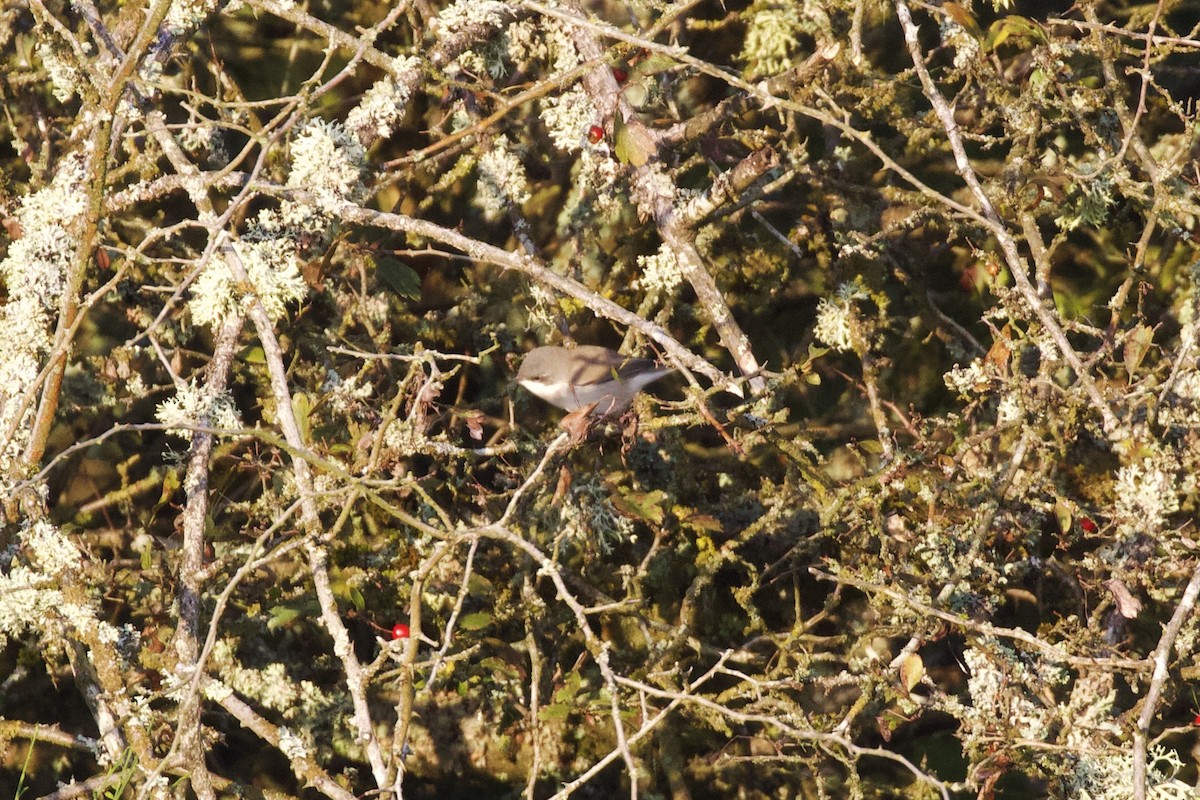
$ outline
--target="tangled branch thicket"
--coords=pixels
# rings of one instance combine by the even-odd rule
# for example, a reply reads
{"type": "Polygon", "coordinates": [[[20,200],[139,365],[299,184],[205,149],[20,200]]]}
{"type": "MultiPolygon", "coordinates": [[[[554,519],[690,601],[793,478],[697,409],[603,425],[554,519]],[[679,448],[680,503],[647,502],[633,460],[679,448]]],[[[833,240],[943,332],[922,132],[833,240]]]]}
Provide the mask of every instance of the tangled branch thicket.
{"type": "Polygon", "coordinates": [[[1190,798],[1197,779],[1197,475],[1200,471],[1199,19],[1195,2],[1047,4],[994,0],[928,5],[899,0],[601,2],[490,0],[368,2],[8,0],[0,9],[4,245],[0,258],[0,797],[754,797],[1190,798]],[[619,424],[558,432],[556,412],[510,384],[522,352],[563,337],[661,356],[679,371],[619,424]]]}

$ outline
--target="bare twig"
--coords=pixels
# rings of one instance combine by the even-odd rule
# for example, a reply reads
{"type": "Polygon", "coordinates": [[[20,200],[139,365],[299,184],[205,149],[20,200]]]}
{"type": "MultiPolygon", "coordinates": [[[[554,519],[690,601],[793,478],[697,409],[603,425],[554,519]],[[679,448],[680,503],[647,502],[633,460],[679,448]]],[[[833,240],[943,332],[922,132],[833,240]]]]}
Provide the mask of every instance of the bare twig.
{"type": "Polygon", "coordinates": [[[1134,800],[1146,800],[1146,768],[1147,746],[1151,724],[1156,716],[1168,676],[1172,650],[1183,626],[1192,617],[1200,592],[1200,565],[1197,564],[1169,622],[1166,626],[1151,657],[1153,671],[1134,730],[1133,777],[1134,800]]]}
{"type": "Polygon", "coordinates": [[[557,274],[528,256],[510,252],[430,222],[405,215],[375,211],[352,204],[343,204],[336,209],[336,214],[345,221],[368,226],[377,226],[424,236],[451,246],[478,260],[521,272],[557,291],[580,300],[595,313],[636,329],[663,348],[674,361],[711,380],[714,384],[737,394],[742,394],[737,381],[715,369],[711,364],[695,355],[662,328],[642,318],[573,280],[557,274]]]}
{"type": "Polygon", "coordinates": [[[1150,668],[1151,664],[1148,660],[1140,660],[1109,657],[1089,657],[1075,656],[1058,646],[1050,644],[1022,629],[997,626],[946,612],[915,599],[911,594],[886,586],[875,584],[845,575],[829,573],[814,567],[808,571],[820,579],[850,586],[874,594],[885,596],[894,601],[929,616],[935,617],[965,630],[973,631],[986,636],[1011,639],[1030,646],[1055,661],[1077,667],[1094,667],[1142,672],[1150,668]]]}
{"type": "Polygon", "coordinates": [[[896,0],[897,13],[915,70],[921,82],[925,97],[931,104],[945,132],[953,154],[958,174],[967,186],[982,211],[986,225],[999,244],[1019,293],[1052,339],[1059,352],[1075,372],[1076,378],[1089,398],[1093,409],[1101,416],[1105,432],[1114,437],[1119,435],[1119,422],[1104,396],[1068,340],[1052,309],[1048,308],[1029,279],[1027,266],[1018,249],[1016,240],[996,211],[969,160],[954,113],[937,87],[925,64],[918,31],[905,0],[896,0]]]}

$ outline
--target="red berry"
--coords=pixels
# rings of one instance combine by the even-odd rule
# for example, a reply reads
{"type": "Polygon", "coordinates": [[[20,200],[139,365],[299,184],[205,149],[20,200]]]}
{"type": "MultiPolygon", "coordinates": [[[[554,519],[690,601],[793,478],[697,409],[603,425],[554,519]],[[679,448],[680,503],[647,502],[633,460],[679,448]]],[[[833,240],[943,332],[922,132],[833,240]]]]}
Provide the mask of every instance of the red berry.
{"type": "Polygon", "coordinates": [[[593,125],[588,129],[587,139],[592,144],[598,144],[604,137],[604,131],[602,127],[598,125],[593,125]]]}
{"type": "Polygon", "coordinates": [[[403,623],[396,623],[391,630],[393,640],[406,639],[410,637],[410,629],[408,625],[403,623]]]}
{"type": "Polygon", "coordinates": [[[1200,714],[1196,714],[1193,720],[1193,725],[1198,726],[1200,726],[1200,714]]]}
{"type": "Polygon", "coordinates": [[[611,70],[616,81],[620,84],[622,84],[626,82],[628,78],[628,72],[624,69],[620,67],[615,67],[611,70]]]}
{"type": "Polygon", "coordinates": [[[1080,520],[1080,526],[1086,533],[1093,534],[1099,529],[1097,525],[1090,517],[1082,517],[1080,520]]]}

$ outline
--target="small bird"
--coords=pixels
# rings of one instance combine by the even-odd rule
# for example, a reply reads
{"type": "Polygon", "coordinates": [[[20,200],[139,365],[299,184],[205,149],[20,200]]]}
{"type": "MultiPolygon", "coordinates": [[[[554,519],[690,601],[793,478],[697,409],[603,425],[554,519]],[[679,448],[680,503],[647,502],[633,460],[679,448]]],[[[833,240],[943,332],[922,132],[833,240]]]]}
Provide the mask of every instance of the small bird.
{"type": "Polygon", "coordinates": [[[596,418],[616,416],[628,409],[637,393],[650,383],[670,374],[674,369],[652,359],[628,357],[605,347],[584,345],[571,348],[545,346],[536,348],[526,355],[516,377],[517,382],[542,399],[570,413],[593,405],[587,415],[596,418]]]}

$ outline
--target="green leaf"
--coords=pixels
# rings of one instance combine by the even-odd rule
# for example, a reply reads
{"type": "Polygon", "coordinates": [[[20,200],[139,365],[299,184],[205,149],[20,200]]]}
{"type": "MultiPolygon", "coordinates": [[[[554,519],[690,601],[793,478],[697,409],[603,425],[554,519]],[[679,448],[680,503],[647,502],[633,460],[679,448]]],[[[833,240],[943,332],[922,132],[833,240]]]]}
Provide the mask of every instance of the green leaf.
{"type": "Polygon", "coordinates": [[[365,610],[367,604],[365,598],[357,587],[352,586],[349,590],[350,599],[356,610],[361,611],[365,610]]]}
{"type": "Polygon", "coordinates": [[[900,676],[902,684],[908,692],[912,692],[925,676],[925,670],[921,656],[915,653],[909,653],[903,660],[900,666],[900,676]]]}
{"type": "Polygon", "coordinates": [[[643,125],[630,126],[625,123],[619,112],[614,117],[614,138],[615,142],[614,151],[618,159],[623,163],[627,163],[637,167],[643,166],[656,151],[656,146],[652,138],[643,125]]]}
{"type": "Polygon", "coordinates": [[[492,615],[488,612],[475,612],[462,617],[459,622],[459,627],[464,630],[469,631],[475,631],[480,630],[488,626],[492,620],[492,615]]]}
{"type": "Polygon", "coordinates": [[[680,521],[683,526],[698,532],[711,532],[718,533],[723,531],[723,525],[714,517],[710,515],[701,513],[691,513],[680,521]]]}
{"type": "Polygon", "coordinates": [[[421,278],[412,268],[397,259],[385,256],[376,256],[374,260],[379,276],[402,298],[415,301],[421,298],[421,278]]]}
{"type": "Polygon", "coordinates": [[[268,612],[269,619],[267,626],[268,630],[275,630],[287,625],[300,616],[302,610],[297,607],[280,605],[272,607],[268,612]]]}
{"type": "Polygon", "coordinates": [[[1073,521],[1073,513],[1071,507],[1060,498],[1055,501],[1055,514],[1061,531],[1070,531],[1073,521]]]}
{"type": "Polygon", "coordinates": [[[1152,345],[1154,333],[1153,329],[1143,324],[1138,324],[1129,334],[1124,342],[1123,355],[1124,364],[1130,381],[1152,345]]]}
{"type": "Polygon", "coordinates": [[[243,363],[259,365],[266,363],[265,352],[261,346],[253,346],[243,349],[239,359],[243,363]]]}
{"type": "Polygon", "coordinates": [[[473,572],[468,580],[468,592],[472,597],[481,598],[492,597],[495,593],[495,588],[492,582],[485,577],[477,573],[473,572]]]}
{"type": "Polygon", "coordinates": [[[578,672],[570,672],[565,675],[563,685],[558,688],[554,692],[553,697],[554,703],[566,704],[573,700],[578,693],[582,685],[582,678],[578,672]]]}
{"type": "Polygon", "coordinates": [[[660,490],[656,490],[649,492],[641,493],[635,492],[623,495],[614,496],[611,502],[618,511],[627,516],[648,521],[658,525],[663,523],[665,515],[662,505],[666,498],[666,494],[660,490]]]}
{"type": "Polygon", "coordinates": [[[640,60],[633,68],[633,75],[638,76],[648,76],[660,73],[674,68],[679,65],[676,60],[667,55],[660,53],[655,53],[646,58],[640,60]]]}
{"type": "Polygon", "coordinates": [[[622,94],[632,107],[640,110],[645,106],[650,98],[650,92],[649,81],[645,80],[636,80],[628,82],[622,90],[622,94]]]}
{"type": "Polygon", "coordinates": [[[989,27],[988,34],[983,46],[986,51],[993,51],[1010,38],[1022,40],[1027,43],[1043,44],[1047,41],[1045,33],[1039,25],[1028,18],[1017,15],[1011,15],[995,22],[989,27]]]}
{"type": "Polygon", "coordinates": [[[310,420],[311,406],[309,399],[305,393],[301,392],[294,395],[291,402],[293,414],[296,420],[303,441],[309,441],[311,432],[310,420]]]}
{"type": "Polygon", "coordinates": [[[979,41],[983,36],[982,31],[975,17],[964,7],[957,3],[947,2],[942,5],[942,10],[946,12],[956,23],[967,31],[970,35],[979,41]]]}
{"type": "Polygon", "coordinates": [[[571,707],[561,704],[556,703],[544,706],[539,711],[539,719],[544,722],[560,722],[566,720],[571,711],[571,707]]]}
{"type": "Polygon", "coordinates": [[[182,484],[178,469],[169,469],[163,476],[163,480],[159,499],[154,505],[151,510],[151,516],[154,516],[160,510],[169,503],[176,492],[182,484]]]}

